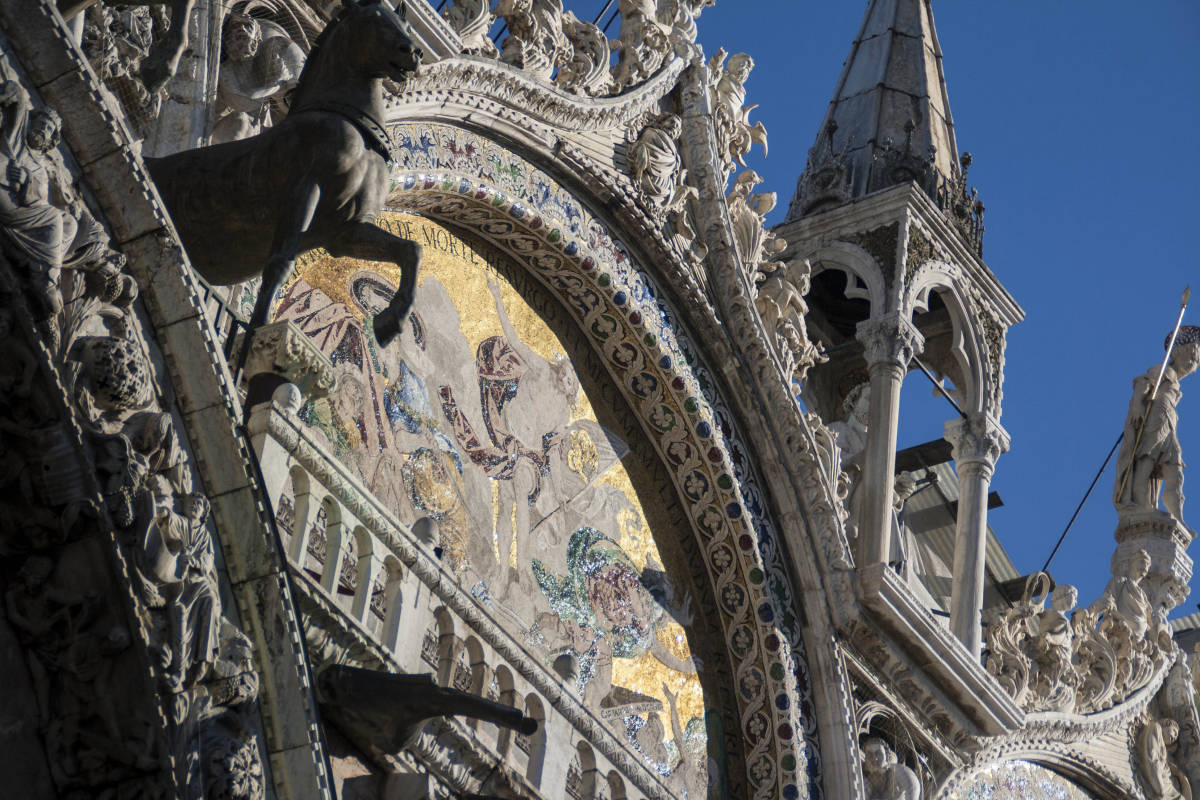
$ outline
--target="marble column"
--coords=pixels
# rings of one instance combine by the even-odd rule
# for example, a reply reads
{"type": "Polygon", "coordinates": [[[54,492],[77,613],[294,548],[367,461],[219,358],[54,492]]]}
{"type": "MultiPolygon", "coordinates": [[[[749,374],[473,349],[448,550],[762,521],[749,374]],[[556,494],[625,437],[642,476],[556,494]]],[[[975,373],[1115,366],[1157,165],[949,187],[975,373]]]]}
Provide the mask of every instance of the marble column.
{"type": "Polygon", "coordinates": [[[893,507],[893,491],[900,391],[911,358],[924,347],[924,338],[908,320],[894,313],[858,323],[856,337],[863,345],[870,380],[870,406],[866,447],[859,493],[861,499],[858,503],[858,559],[860,567],[880,562],[887,563],[891,552],[891,523],[893,507]]]}
{"type": "Polygon", "coordinates": [[[1003,429],[986,414],[978,413],[945,423],[945,437],[951,444],[958,480],[958,505],[951,602],[951,630],[976,659],[980,659],[982,647],[981,612],[983,607],[987,534],[987,511],[990,482],[997,457],[1008,449],[1009,437],[1003,429]]]}

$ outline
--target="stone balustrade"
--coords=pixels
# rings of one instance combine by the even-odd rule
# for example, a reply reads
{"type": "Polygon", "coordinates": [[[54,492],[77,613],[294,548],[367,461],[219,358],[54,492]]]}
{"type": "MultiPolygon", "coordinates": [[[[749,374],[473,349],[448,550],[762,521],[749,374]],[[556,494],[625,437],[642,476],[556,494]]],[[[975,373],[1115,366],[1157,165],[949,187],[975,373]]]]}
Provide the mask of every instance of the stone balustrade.
{"type": "Polygon", "coordinates": [[[313,663],[350,659],[368,667],[408,673],[434,673],[437,682],[518,707],[541,723],[537,732],[526,738],[488,723],[457,719],[431,723],[411,749],[457,791],[475,792],[500,764],[520,792],[555,798],[578,791],[583,798],[669,798],[674,794],[633,747],[582,703],[576,689],[540,660],[493,616],[493,611],[463,587],[439,557],[431,519],[406,527],[362,485],[359,479],[311,436],[297,416],[305,399],[295,384],[283,383],[270,400],[253,408],[246,426],[259,462],[297,590],[310,622],[306,635],[313,663]],[[476,767],[436,769],[448,748],[465,738],[470,744],[457,751],[486,754],[476,767]]]}

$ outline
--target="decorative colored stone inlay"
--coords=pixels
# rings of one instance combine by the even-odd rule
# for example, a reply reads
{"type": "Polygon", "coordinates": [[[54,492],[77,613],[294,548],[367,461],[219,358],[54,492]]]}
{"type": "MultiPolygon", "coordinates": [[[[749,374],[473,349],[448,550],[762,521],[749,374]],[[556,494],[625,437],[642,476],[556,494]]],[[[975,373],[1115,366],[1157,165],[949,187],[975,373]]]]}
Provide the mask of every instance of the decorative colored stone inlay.
{"type": "Polygon", "coordinates": [[[1093,796],[1055,772],[1034,763],[1022,761],[1010,761],[990,766],[974,774],[969,781],[953,795],[953,800],[1096,800],[1093,796]]]}
{"type": "Polygon", "coordinates": [[[400,207],[418,210],[475,232],[521,261],[571,309],[650,430],[666,462],[677,465],[676,482],[680,486],[694,466],[671,454],[690,440],[693,456],[708,452],[703,465],[708,494],[694,499],[689,510],[718,598],[728,649],[737,659],[735,687],[742,699],[739,710],[728,709],[726,720],[740,719],[751,797],[775,797],[801,783],[805,797],[820,797],[818,755],[812,718],[813,706],[799,625],[776,538],[758,487],[752,459],[741,445],[733,417],[715,390],[716,383],[649,274],[635,263],[626,247],[568,191],[544,173],[492,142],[469,132],[442,125],[419,123],[389,126],[400,148],[392,201],[400,207]],[[473,196],[428,191],[436,179],[407,188],[409,172],[430,173],[473,180],[479,187],[473,196]],[[783,638],[769,681],[762,646],[765,636],[778,632],[783,638]],[[661,369],[654,395],[636,401],[643,372],[661,369]],[[749,596],[734,604],[722,603],[723,586],[740,585],[749,596]],[[783,689],[796,698],[787,712],[778,711],[770,700],[783,689]],[[775,735],[784,722],[804,734],[787,741],[775,735]],[[773,620],[764,623],[755,611],[765,602],[774,606],[773,620]],[[769,578],[758,584],[747,579],[749,569],[762,568],[769,578]],[[680,426],[685,400],[695,404],[690,423],[680,426]],[[710,424],[702,443],[695,438],[700,421],[710,424]],[[539,231],[531,224],[529,215],[540,215],[546,223],[539,231]],[[514,202],[521,205],[525,218],[516,220],[510,211],[514,202]],[[625,305],[619,307],[611,300],[616,292],[624,292],[625,305]],[[551,242],[547,234],[561,229],[563,240],[551,242]],[[716,481],[721,475],[733,476],[727,484],[716,481]],[[671,366],[657,367],[665,355],[671,366]]]}

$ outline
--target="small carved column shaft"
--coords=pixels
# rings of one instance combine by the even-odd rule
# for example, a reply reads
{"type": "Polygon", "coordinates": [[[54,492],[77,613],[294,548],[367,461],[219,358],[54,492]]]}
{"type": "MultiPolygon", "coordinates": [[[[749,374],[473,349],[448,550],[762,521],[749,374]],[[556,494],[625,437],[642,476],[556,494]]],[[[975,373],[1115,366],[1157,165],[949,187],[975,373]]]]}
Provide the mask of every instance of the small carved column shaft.
{"type": "Polygon", "coordinates": [[[891,522],[900,390],[910,360],[924,345],[924,338],[908,321],[893,313],[886,316],[859,323],[856,336],[863,345],[870,378],[870,409],[862,481],[859,491],[862,498],[858,506],[859,566],[889,561],[891,547],[891,522]]]}
{"type": "Polygon", "coordinates": [[[1009,438],[1003,429],[985,414],[973,414],[968,417],[947,422],[945,428],[945,438],[952,444],[959,491],[951,603],[951,629],[976,659],[980,659],[982,647],[981,613],[983,606],[987,525],[987,500],[995,462],[999,455],[1008,449],[1009,438]]]}

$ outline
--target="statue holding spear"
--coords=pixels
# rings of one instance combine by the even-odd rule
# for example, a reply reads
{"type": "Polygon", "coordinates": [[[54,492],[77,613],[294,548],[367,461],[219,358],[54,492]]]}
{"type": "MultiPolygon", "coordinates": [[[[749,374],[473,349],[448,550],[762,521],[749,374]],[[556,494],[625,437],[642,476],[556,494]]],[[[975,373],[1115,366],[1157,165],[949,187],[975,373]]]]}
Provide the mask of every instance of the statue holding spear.
{"type": "Polygon", "coordinates": [[[1178,419],[1177,404],[1181,397],[1180,381],[1200,367],[1200,326],[1181,325],[1190,292],[1185,290],[1178,320],[1166,343],[1167,352],[1161,365],[1156,365],[1134,380],[1134,388],[1118,458],[1114,502],[1120,516],[1135,510],[1157,511],[1160,492],[1165,512],[1183,527],[1183,461],[1177,431],[1178,419]]]}

